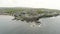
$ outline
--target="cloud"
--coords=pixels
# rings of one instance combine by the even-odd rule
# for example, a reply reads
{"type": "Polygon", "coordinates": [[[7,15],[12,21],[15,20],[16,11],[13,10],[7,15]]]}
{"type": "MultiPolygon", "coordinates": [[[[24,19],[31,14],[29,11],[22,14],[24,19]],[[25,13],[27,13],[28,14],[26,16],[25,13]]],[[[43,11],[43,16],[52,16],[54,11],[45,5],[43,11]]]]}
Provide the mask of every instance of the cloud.
{"type": "Polygon", "coordinates": [[[0,0],[0,7],[27,7],[40,8],[49,8],[56,9],[60,9],[60,0],[0,0]]]}

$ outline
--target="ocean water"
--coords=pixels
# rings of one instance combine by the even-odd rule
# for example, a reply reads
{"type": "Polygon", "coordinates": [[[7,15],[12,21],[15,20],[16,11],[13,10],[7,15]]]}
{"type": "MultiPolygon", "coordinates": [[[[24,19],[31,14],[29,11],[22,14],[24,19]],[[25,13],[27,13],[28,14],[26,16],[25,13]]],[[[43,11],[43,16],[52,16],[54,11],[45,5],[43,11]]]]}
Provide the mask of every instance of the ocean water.
{"type": "Polygon", "coordinates": [[[23,22],[19,20],[20,21],[15,20],[11,20],[15,17],[6,15],[0,15],[0,34],[60,34],[60,16],[48,18],[43,18],[39,20],[41,23],[41,27],[31,27],[31,24],[29,23],[23,22]]]}

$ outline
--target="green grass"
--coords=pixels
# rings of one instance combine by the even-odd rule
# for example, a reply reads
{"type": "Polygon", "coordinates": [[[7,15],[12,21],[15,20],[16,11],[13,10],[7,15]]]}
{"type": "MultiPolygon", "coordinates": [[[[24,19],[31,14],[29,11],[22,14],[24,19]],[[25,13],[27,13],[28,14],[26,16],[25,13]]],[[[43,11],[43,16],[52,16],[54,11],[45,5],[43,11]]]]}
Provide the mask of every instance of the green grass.
{"type": "MultiPolygon", "coordinates": [[[[57,11],[55,12],[60,13],[60,10],[56,10],[46,9],[40,9],[28,8],[7,8],[1,9],[0,7],[0,12],[4,11],[4,12],[9,14],[13,14],[17,12],[20,12],[24,11],[28,13],[30,15],[29,12],[32,12],[33,9],[34,11],[35,9],[37,14],[47,13],[44,11],[49,10],[46,12],[51,11],[52,12],[57,11]]],[[[34,14],[35,11],[33,12],[34,14]]]]}

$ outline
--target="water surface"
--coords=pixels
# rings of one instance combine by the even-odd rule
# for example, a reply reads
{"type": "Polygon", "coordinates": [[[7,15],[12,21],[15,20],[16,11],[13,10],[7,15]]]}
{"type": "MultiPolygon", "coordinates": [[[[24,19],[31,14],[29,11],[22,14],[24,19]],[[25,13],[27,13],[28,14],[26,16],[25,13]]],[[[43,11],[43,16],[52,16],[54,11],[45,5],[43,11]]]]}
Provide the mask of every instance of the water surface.
{"type": "Polygon", "coordinates": [[[20,21],[12,20],[14,17],[6,15],[0,15],[0,34],[60,34],[60,16],[48,18],[44,18],[40,19],[41,25],[41,27],[31,27],[29,23],[24,22],[20,21]]]}

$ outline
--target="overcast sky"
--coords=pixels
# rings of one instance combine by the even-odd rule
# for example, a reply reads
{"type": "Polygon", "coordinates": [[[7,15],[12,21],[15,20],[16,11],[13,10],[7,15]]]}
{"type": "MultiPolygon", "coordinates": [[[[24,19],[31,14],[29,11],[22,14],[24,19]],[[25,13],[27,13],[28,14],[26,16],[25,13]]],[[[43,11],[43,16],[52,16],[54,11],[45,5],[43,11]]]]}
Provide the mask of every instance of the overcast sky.
{"type": "Polygon", "coordinates": [[[0,0],[0,7],[26,7],[39,8],[45,8],[56,9],[60,9],[60,0],[0,0]]]}

